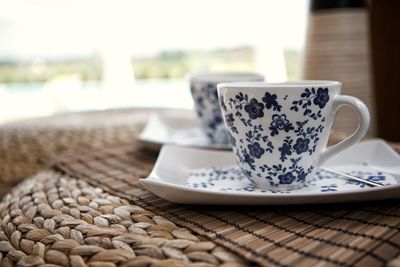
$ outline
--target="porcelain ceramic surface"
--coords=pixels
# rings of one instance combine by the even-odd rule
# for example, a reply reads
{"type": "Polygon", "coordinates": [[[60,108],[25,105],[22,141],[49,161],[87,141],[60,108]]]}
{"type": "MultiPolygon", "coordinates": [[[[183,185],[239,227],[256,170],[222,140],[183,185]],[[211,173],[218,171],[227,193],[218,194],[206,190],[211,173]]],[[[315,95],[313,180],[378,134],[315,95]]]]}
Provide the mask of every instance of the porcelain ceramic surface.
{"type": "MultiPolygon", "coordinates": [[[[297,193],[302,194],[336,192],[361,189],[369,186],[361,182],[352,181],[341,178],[339,174],[334,174],[328,171],[322,170],[317,171],[310,181],[305,184],[303,188],[285,191],[277,191],[257,188],[243,173],[239,167],[235,166],[229,167],[216,167],[195,169],[189,174],[186,186],[192,188],[205,189],[213,191],[251,192],[268,193],[279,193],[292,194],[297,193]]],[[[375,169],[367,163],[359,163],[340,166],[340,170],[348,174],[373,182],[378,182],[384,185],[388,185],[397,184],[397,180],[391,175],[375,169]]]]}
{"type": "Polygon", "coordinates": [[[233,81],[264,81],[263,77],[257,74],[247,73],[206,73],[202,74],[191,75],[190,83],[191,91],[195,106],[196,111],[203,130],[210,142],[216,144],[225,145],[230,144],[230,139],[228,131],[224,124],[219,104],[217,90],[217,83],[233,81]]]}
{"type": "Polygon", "coordinates": [[[155,194],[172,202],[191,204],[261,205],[279,205],[329,203],[353,201],[361,201],[396,198],[400,198],[400,159],[399,155],[388,146],[383,140],[371,140],[356,144],[348,149],[337,154],[325,162],[323,166],[384,184],[382,187],[371,187],[361,183],[350,181],[337,175],[322,171],[317,171],[303,188],[285,191],[265,189],[259,189],[242,173],[236,164],[233,153],[226,151],[216,151],[167,146],[163,147],[155,166],[149,177],[141,180],[144,186],[155,194]]]}
{"type": "Polygon", "coordinates": [[[202,130],[197,120],[195,113],[189,110],[184,112],[184,114],[167,113],[161,114],[155,114],[150,117],[139,137],[139,140],[157,144],[167,144],[185,146],[202,148],[231,150],[232,148],[230,144],[227,145],[211,143],[202,130]]]}
{"type": "Polygon", "coordinates": [[[221,106],[225,121],[231,135],[231,140],[236,159],[244,174],[259,188],[284,191],[303,187],[311,182],[320,163],[336,153],[352,145],[361,139],[367,131],[369,123],[369,114],[365,105],[359,100],[353,97],[340,95],[341,83],[332,81],[302,81],[296,82],[276,84],[262,83],[226,83],[218,85],[221,106]],[[326,146],[337,109],[343,104],[351,105],[361,114],[360,126],[353,136],[339,144],[327,149],[326,146]]]}

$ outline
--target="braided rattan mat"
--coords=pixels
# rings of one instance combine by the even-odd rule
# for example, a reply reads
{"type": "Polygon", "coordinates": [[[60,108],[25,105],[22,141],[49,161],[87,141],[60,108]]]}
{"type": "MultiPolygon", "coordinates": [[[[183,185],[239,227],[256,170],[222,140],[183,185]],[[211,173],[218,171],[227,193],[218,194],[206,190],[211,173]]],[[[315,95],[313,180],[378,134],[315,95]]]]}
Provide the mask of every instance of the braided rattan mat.
{"type": "Polygon", "coordinates": [[[116,147],[109,150],[81,151],[55,159],[54,166],[74,177],[84,178],[91,183],[99,186],[110,192],[129,199],[143,207],[165,217],[170,220],[203,235],[249,259],[265,266],[284,266],[288,265],[305,266],[325,265],[346,266],[382,266],[400,254],[400,201],[394,201],[353,204],[287,207],[255,207],[187,206],[170,203],[141,188],[137,182],[138,177],[146,177],[153,166],[157,154],[134,144],[130,146],[116,147]]]}
{"type": "Polygon", "coordinates": [[[76,179],[55,170],[45,170],[19,184],[8,194],[4,197],[0,205],[0,266],[31,266],[112,267],[118,266],[133,267],[244,267],[250,264],[235,254],[197,234],[190,231],[186,228],[179,227],[169,220],[132,203],[126,199],[104,192],[101,188],[92,186],[82,179],[76,179]]]}

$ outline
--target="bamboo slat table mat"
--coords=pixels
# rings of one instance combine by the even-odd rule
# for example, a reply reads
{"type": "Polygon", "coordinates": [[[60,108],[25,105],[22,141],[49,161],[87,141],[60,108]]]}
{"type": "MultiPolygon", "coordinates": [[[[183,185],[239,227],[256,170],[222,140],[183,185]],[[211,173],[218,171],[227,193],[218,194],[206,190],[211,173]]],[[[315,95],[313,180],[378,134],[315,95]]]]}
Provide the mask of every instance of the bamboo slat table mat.
{"type": "Polygon", "coordinates": [[[310,206],[276,206],[246,207],[178,205],[165,201],[142,188],[137,181],[141,177],[147,177],[153,166],[158,153],[135,143],[129,146],[115,147],[111,149],[101,149],[94,151],[79,151],[52,159],[53,167],[75,177],[85,179],[91,183],[117,195],[127,198],[142,206],[198,233],[203,235],[241,255],[264,266],[320,266],[382,266],[400,254],[400,201],[391,201],[368,203],[310,206]]]}

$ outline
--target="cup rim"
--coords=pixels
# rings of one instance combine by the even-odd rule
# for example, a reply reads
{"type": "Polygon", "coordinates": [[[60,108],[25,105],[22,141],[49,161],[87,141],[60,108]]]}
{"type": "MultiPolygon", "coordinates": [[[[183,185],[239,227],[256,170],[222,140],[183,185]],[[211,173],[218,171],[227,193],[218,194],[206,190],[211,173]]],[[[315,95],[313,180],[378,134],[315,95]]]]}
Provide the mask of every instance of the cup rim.
{"type": "Polygon", "coordinates": [[[264,81],[264,76],[260,74],[253,72],[202,72],[200,73],[195,73],[190,75],[190,81],[193,82],[205,82],[222,83],[226,82],[255,81],[264,81]]]}
{"type": "Polygon", "coordinates": [[[327,86],[340,87],[342,84],[342,82],[330,80],[295,80],[289,81],[276,83],[262,82],[253,81],[245,82],[225,82],[217,84],[217,88],[287,88],[310,87],[327,86]]]}

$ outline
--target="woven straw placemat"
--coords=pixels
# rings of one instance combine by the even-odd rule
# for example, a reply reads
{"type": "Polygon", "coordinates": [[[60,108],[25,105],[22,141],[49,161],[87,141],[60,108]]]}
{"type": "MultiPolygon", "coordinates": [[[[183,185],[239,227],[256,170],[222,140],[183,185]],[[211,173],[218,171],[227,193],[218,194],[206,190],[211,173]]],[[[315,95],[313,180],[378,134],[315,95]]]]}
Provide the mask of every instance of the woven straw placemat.
{"type": "Polygon", "coordinates": [[[81,178],[112,193],[134,201],[139,205],[168,219],[179,225],[184,226],[211,239],[250,260],[265,266],[315,266],[320,264],[330,266],[383,266],[400,254],[400,201],[391,201],[368,203],[282,207],[284,206],[243,207],[179,205],[168,202],[139,187],[138,178],[147,176],[152,168],[158,153],[136,144],[92,151],[81,151],[55,158],[53,164],[55,168],[75,177],[81,178]]]}
{"type": "Polygon", "coordinates": [[[106,192],[102,189],[91,185],[86,180],[74,178],[55,170],[45,170],[22,182],[4,197],[0,205],[0,266],[41,266],[54,267],[58,266],[85,267],[200,267],[243,267],[251,265],[241,257],[207,239],[185,228],[177,226],[169,220],[137,205],[133,202],[106,192]]]}

